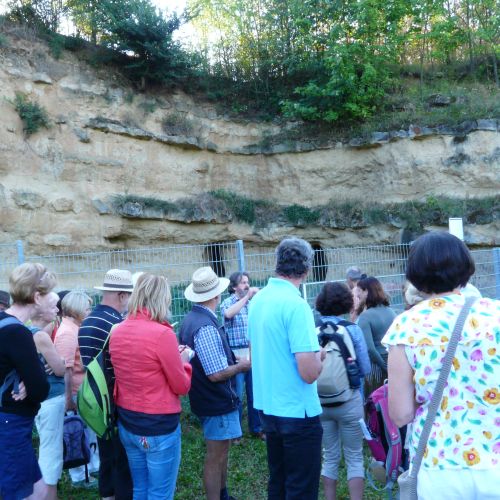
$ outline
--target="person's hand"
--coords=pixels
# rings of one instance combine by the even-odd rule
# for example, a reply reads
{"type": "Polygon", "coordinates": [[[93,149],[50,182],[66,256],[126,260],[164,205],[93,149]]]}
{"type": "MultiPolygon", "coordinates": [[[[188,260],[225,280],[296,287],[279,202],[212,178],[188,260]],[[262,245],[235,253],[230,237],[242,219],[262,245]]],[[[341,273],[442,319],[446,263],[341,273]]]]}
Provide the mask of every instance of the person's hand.
{"type": "Polygon", "coordinates": [[[11,392],[12,398],[15,401],[19,401],[24,400],[27,396],[27,391],[24,383],[21,381],[19,384],[18,392],[14,392],[14,391],[11,392]]]}
{"type": "Polygon", "coordinates": [[[251,299],[259,290],[259,288],[257,287],[250,287],[247,293],[248,299],[251,299]]]}
{"type": "Polygon", "coordinates": [[[240,368],[240,372],[244,372],[249,371],[251,367],[251,363],[249,359],[241,357],[236,356],[236,362],[239,368],[240,368]]]}
{"type": "Polygon", "coordinates": [[[53,375],[54,373],[53,369],[52,369],[48,363],[47,362],[44,366],[46,374],[49,375],[53,375]]]}
{"type": "Polygon", "coordinates": [[[76,413],[77,411],[77,406],[73,399],[66,399],[65,406],[65,411],[67,412],[72,411],[76,413]]]}
{"type": "Polygon", "coordinates": [[[189,346],[183,345],[179,345],[179,350],[181,358],[181,359],[184,363],[188,363],[194,356],[194,352],[189,346]]]}
{"type": "Polygon", "coordinates": [[[321,348],[320,351],[320,360],[321,362],[325,359],[327,352],[325,348],[321,348]]]}

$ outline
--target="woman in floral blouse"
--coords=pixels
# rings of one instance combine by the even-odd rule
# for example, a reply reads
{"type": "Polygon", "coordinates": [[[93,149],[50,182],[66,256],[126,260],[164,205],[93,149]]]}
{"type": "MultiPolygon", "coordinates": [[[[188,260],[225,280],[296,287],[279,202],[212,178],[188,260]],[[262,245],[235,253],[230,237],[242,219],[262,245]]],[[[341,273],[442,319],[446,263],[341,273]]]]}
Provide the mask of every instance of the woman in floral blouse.
{"type": "MultiPolygon", "coordinates": [[[[473,305],[464,326],[438,412],[428,441],[418,479],[418,499],[499,499],[500,453],[500,301],[481,297],[473,305]]],[[[382,341],[389,349],[388,373],[390,414],[396,424],[402,426],[411,422],[410,457],[414,457],[447,346],[457,318],[465,300],[459,289],[466,285],[475,268],[471,255],[465,245],[457,238],[445,232],[432,232],[418,238],[410,250],[406,276],[417,289],[430,296],[397,317],[382,341]]]]}

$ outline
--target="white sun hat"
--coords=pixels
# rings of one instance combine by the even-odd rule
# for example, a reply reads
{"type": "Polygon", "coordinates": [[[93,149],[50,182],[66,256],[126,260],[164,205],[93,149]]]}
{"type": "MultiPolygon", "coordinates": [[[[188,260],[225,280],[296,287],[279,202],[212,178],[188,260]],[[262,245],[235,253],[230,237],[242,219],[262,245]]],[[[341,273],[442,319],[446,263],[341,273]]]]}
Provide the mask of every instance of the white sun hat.
{"type": "Polygon", "coordinates": [[[133,290],[132,274],[128,270],[112,269],[105,274],[104,281],[102,286],[95,286],[94,289],[104,291],[127,292],[131,293],[133,290]]]}
{"type": "Polygon", "coordinates": [[[207,301],[221,294],[229,286],[229,279],[225,278],[219,278],[213,270],[212,268],[207,266],[198,269],[193,273],[192,282],[185,290],[184,295],[187,300],[197,303],[207,301]]]}
{"type": "Polygon", "coordinates": [[[145,273],[141,271],[137,272],[135,272],[132,276],[132,282],[134,287],[136,286],[138,279],[145,273]]]}

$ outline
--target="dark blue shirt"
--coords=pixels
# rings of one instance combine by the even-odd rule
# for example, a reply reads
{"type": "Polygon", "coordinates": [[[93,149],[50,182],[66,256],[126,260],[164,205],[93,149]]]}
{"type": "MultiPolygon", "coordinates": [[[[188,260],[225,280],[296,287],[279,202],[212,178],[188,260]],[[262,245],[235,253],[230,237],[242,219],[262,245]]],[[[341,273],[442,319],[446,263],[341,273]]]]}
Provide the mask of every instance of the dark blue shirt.
{"type": "Polygon", "coordinates": [[[149,414],[127,410],[117,406],[118,417],[123,426],[131,433],[140,436],[156,436],[169,434],[176,430],[180,421],[180,414],[149,414]]]}
{"type": "MultiPolygon", "coordinates": [[[[114,325],[121,322],[123,318],[113,307],[100,304],[95,307],[87,318],[82,323],[79,330],[78,339],[80,354],[83,366],[86,367],[99,353],[102,350],[111,330],[114,325]]],[[[105,365],[110,376],[114,379],[114,374],[109,355],[109,349],[107,349],[105,356],[105,365]]]]}

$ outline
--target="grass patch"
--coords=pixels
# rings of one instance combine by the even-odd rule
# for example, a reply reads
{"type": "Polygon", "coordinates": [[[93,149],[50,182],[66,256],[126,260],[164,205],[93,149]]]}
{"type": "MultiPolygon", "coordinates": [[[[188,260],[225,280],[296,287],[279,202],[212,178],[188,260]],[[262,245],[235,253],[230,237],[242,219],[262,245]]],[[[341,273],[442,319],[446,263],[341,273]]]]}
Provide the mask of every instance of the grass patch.
{"type": "Polygon", "coordinates": [[[286,218],[292,225],[296,226],[301,227],[305,226],[309,224],[314,224],[318,222],[320,215],[320,211],[316,209],[313,209],[295,204],[294,205],[288,206],[283,209],[283,212],[286,218]]]}
{"type": "MultiPolygon", "coordinates": [[[[243,423],[244,436],[241,445],[231,447],[229,455],[228,476],[228,487],[229,493],[239,500],[265,500],[267,496],[267,483],[268,477],[266,445],[260,440],[249,437],[245,410],[244,408],[243,423]]],[[[200,425],[198,420],[190,411],[187,397],[182,399],[183,412],[181,416],[182,438],[181,461],[175,495],[175,500],[197,500],[205,498],[202,480],[203,461],[205,453],[205,446],[200,425]]],[[[73,487],[66,471],[58,486],[58,494],[60,498],[67,500],[99,500],[98,492],[73,487]]],[[[340,466],[338,488],[338,499],[349,499],[346,477],[346,471],[343,461],[340,466]]],[[[386,495],[382,492],[377,492],[366,486],[364,498],[370,500],[382,500],[386,495]]],[[[369,454],[365,449],[365,456],[368,461],[369,454]]],[[[324,498],[321,492],[319,498],[324,498]]]]}
{"type": "Polygon", "coordinates": [[[171,202],[152,197],[144,197],[132,195],[117,195],[113,197],[112,204],[113,208],[120,214],[130,216],[143,214],[146,211],[157,212],[161,216],[165,216],[170,213],[174,213],[178,211],[178,207],[176,203],[171,202]]]}
{"type": "Polygon", "coordinates": [[[222,189],[220,190],[212,191],[210,194],[215,198],[222,201],[235,218],[236,220],[250,224],[254,224],[256,217],[255,211],[256,205],[260,202],[222,189]]]}
{"type": "Polygon", "coordinates": [[[23,123],[23,130],[26,136],[30,136],[35,133],[41,128],[50,128],[50,121],[46,110],[39,104],[35,101],[30,101],[24,93],[17,92],[14,101],[12,102],[23,123]]]}
{"type": "Polygon", "coordinates": [[[384,108],[372,118],[367,120],[363,123],[354,124],[347,128],[347,136],[369,137],[374,131],[388,131],[406,129],[411,125],[431,127],[442,125],[453,127],[458,125],[467,120],[495,118],[500,117],[500,89],[491,84],[487,85],[474,80],[467,80],[459,82],[443,79],[432,80],[421,85],[419,81],[413,78],[405,78],[399,81],[399,85],[394,92],[386,97],[384,108]],[[429,107],[428,100],[432,94],[439,94],[449,97],[452,101],[449,106],[437,107],[429,107]]]}
{"type": "Polygon", "coordinates": [[[161,124],[162,126],[162,130],[168,135],[189,135],[193,133],[194,129],[194,123],[190,119],[183,115],[178,113],[170,113],[164,117],[161,124]]]}
{"type": "Polygon", "coordinates": [[[201,222],[218,219],[222,222],[235,221],[259,227],[266,227],[272,224],[278,224],[299,227],[314,225],[336,229],[359,228],[380,224],[388,224],[398,227],[405,228],[418,234],[426,225],[447,226],[449,217],[463,217],[465,222],[472,224],[490,224],[500,216],[500,196],[466,199],[430,196],[424,201],[410,201],[386,204],[357,201],[332,201],[324,205],[309,207],[298,205],[282,205],[262,200],[256,200],[225,190],[217,190],[205,194],[195,199],[191,198],[180,199],[174,202],[152,198],[129,195],[118,195],[114,197],[113,206],[116,212],[126,217],[159,218],[174,214],[188,222],[195,220],[201,222]]]}

